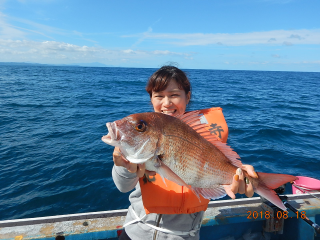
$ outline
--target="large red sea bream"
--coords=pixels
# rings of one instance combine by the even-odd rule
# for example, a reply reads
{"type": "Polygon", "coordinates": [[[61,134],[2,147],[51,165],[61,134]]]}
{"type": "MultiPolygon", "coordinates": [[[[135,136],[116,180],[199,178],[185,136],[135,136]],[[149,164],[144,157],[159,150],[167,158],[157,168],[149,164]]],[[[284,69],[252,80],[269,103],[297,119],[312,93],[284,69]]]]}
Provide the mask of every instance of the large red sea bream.
{"type": "MultiPolygon", "coordinates": [[[[205,128],[206,125],[200,123],[200,116],[197,110],[183,115],[174,117],[159,113],[144,113],[134,114],[117,121],[111,123],[107,123],[108,135],[102,137],[103,141],[110,145],[119,147],[122,154],[127,160],[133,163],[146,163],[146,170],[155,171],[163,177],[193,190],[195,194],[200,195],[208,199],[216,199],[226,195],[223,185],[230,185],[236,172],[237,168],[241,168],[242,164],[237,153],[230,148],[227,144],[221,142],[205,128]]],[[[280,208],[286,210],[285,206],[273,190],[274,189],[290,181],[294,181],[296,177],[291,175],[281,174],[265,173],[257,172],[259,179],[251,178],[244,170],[244,175],[251,181],[254,191],[258,194],[267,199],[280,208]]]]}

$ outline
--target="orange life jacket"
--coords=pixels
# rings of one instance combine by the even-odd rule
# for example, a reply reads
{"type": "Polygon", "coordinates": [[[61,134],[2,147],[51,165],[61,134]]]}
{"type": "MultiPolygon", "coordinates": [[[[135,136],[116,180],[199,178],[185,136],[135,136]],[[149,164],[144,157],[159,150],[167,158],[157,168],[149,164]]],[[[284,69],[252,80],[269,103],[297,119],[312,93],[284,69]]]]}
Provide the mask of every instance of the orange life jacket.
{"type": "MultiPolygon", "coordinates": [[[[166,186],[164,183],[160,175],[156,174],[155,176],[145,176],[139,179],[143,203],[146,213],[171,214],[188,214],[206,210],[209,202],[209,200],[204,198],[200,195],[201,202],[198,198],[191,190],[166,179],[166,186]]],[[[226,142],[228,135],[228,127],[220,107],[213,108],[200,110],[203,115],[201,121],[202,123],[208,122],[208,129],[211,133],[216,135],[222,142],[226,142]]]]}

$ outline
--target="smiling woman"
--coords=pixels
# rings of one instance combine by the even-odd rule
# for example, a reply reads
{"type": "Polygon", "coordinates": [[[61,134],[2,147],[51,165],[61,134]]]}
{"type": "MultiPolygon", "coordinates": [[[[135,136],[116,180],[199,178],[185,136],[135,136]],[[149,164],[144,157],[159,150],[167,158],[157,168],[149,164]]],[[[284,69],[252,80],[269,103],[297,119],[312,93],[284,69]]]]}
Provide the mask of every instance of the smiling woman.
{"type": "Polygon", "coordinates": [[[170,115],[178,114],[182,114],[185,112],[187,104],[189,103],[191,96],[191,88],[190,83],[183,72],[179,69],[171,66],[164,66],[154,73],[150,78],[147,85],[146,89],[150,96],[153,107],[155,112],[161,112],[170,115]]]}
{"type": "MultiPolygon", "coordinates": [[[[120,239],[199,239],[199,231],[204,212],[208,205],[209,200],[205,199],[199,200],[195,194],[183,184],[168,180],[166,181],[166,185],[162,184],[162,177],[150,163],[156,155],[150,149],[154,150],[159,148],[158,131],[152,133],[148,139],[139,141],[143,145],[133,144],[131,148],[129,142],[135,141],[139,138],[134,134],[144,131],[148,121],[135,121],[130,118],[129,123],[134,122],[135,129],[125,120],[120,120],[117,124],[113,123],[107,123],[109,132],[115,132],[102,138],[103,141],[109,144],[113,141],[112,136],[114,136],[118,139],[117,143],[111,145],[116,146],[113,155],[114,166],[112,172],[113,179],[118,189],[122,192],[127,192],[136,189],[130,194],[129,198],[131,205],[129,209],[120,239]],[[136,130],[131,137],[129,133],[134,129],[136,130]],[[118,134],[126,132],[125,136],[118,136],[118,134]],[[153,184],[147,184],[148,181],[153,184]]],[[[184,115],[186,107],[190,100],[191,94],[191,86],[189,80],[184,72],[173,66],[164,66],[151,75],[147,84],[146,89],[149,94],[154,110],[157,114],[152,115],[170,119],[169,122],[172,124],[175,118],[169,117],[164,115],[184,115]]],[[[248,196],[253,196],[253,191],[251,183],[245,184],[243,180],[244,176],[241,170],[236,174],[235,168],[233,172],[237,175],[230,175],[233,180],[232,184],[224,186],[224,190],[230,197],[235,198],[235,193],[244,193],[248,196]]],[[[252,165],[251,168],[250,176],[256,177],[252,165]]],[[[154,126],[163,125],[157,121],[154,126]]],[[[248,170],[243,164],[242,169],[248,170]]],[[[174,130],[179,125],[175,125],[174,130]]],[[[195,163],[194,158],[191,162],[195,163]]],[[[166,157],[169,155],[164,153],[166,157]]],[[[161,158],[161,154],[157,157],[161,158]]]]}

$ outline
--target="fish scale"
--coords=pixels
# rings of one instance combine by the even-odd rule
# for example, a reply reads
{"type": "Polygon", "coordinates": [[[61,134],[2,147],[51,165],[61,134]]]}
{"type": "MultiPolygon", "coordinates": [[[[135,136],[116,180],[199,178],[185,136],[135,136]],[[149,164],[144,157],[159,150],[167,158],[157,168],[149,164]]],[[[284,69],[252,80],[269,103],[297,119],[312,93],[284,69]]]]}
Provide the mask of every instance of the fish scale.
{"type": "MultiPolygon", "coordinates": [[[[221,167],[228,160],[219,160],[225,158],[224,155],[211,144],[208,145],[206,139],[200,138],[198,134],[190,134],[186,135],[185,131],[181,132],[176,132],[168,137],[168,143],[164,142],[162,147],[168,149],[167,151],[163,150],[166,154],[166,156],[173,155],[172,159],[178,159],[175,161],[180,161],[179,165],[171,163],[170,156],[168,161],[165,156],[162,160],[166,165],[189,185],[196,187],[209,187],[210,185],[223,184],[230,184],[232,180],[233,174],[228,174],[228,171],[218,170],[225,168],[232,168],[232,172],[235,172],[236,168],[231,164],[221,167]],[[186,151],[188,151],[188,155],[178,154],[186,151]],[[209,166],[206,171],[204,169],[205,163],[209,166]],[[199,148],[198,146],[203,146],[203,148],[199,148]],[[179,148],[179,152],[175,150],[179,148]],[[183,157],[187,157],[187,159],[183,159],[183,157]],[[177,139],[181,140],[178,143],[177,139]],[[184,137],[188,135],[188,138],[184,137]]],[[[172,130],[171,126],[168,130],[172,130]]]]}
{"type": "MultiPolygon", "coordinates": [[[[201,195],[208,199],[216,199],[226,195],[224,187],[231,184],[237,168],[241,167],[242,164],[237,153],[232,150],[227,144],[221,142],[207,130],[206,125],[201,123],[199,112],[195,111],[182,115],[173,117],[160,113],[142,113],[134,114],[112,123],[107,123],[109,134],[101,138],[106,143],[119,148],[125,158],[133,163],[145,163],[146,169],[150,171],[155,171],[163,177],[178,184],[190,188],[197,196],[201,195]]],[[[274,189],[288,182],[296,179],[295,176],[283,174],[265,173],[258,173],[259,179],[252,178],[243,170],[245,176],[249,179],[252,184],[254,191],[284,210],[286,209],[282,202],[272,189],[274,189]]]]}

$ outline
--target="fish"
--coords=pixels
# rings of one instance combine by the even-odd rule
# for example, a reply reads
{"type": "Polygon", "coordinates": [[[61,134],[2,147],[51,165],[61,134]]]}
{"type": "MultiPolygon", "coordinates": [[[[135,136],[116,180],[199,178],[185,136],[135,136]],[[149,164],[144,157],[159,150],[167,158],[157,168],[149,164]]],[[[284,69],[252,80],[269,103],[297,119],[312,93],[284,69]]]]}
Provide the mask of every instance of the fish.
{"type": "MultiPolygon", "coordinates": [[[[211,199],[216,199],[226,196],[224,186],[232,183],[234,174],[238,168],[242,168],[242,163],[238,154],[228,145],[222,142],[213,134],[208,131],[207,125],[200,122],[201,115],[199,111],[193,111],[182,115],[171,116],[161,113],[154,112],[138,113],[130,115],[120,120],[106,123],[108,134],[102,137],[102,141],[112,146],[119,147],[122,154],[127,160],[133,163],[140,164],[144,163],[147,170],[157,172],[162,178],[164,182],[167,179],[190,189],[199,197],[200,193],[204,198],[211,199]]],[[[252,184],[254,192],[258,194],[286,212],[286,208],[274,190],[285,183],[297,180],[293,175],[270,173],[257,172],[258,178],[251,178],[246,171],[243,171],[244,175],[252,184]]]]}

